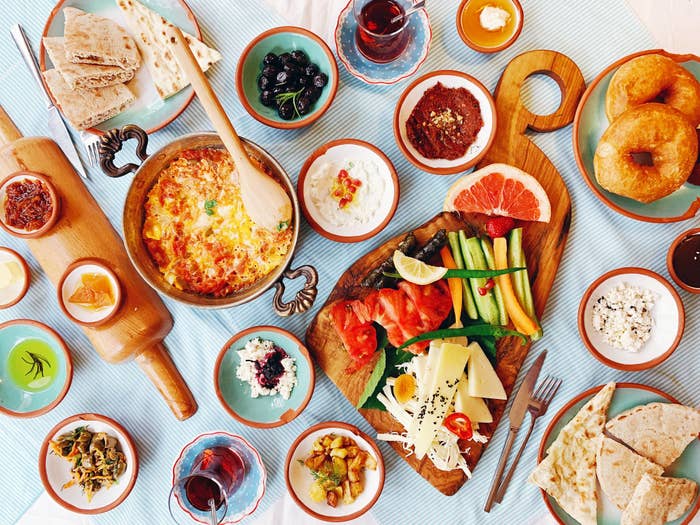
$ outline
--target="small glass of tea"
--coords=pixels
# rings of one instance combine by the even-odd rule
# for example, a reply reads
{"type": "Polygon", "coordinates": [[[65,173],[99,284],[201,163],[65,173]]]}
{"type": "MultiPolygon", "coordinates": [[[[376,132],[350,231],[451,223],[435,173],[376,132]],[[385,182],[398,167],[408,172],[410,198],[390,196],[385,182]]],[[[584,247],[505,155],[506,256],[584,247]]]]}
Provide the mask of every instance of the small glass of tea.
{"type": "Polygon", "coordinates": [[[379,63],[388,63],[399,57],[408,46],[411,36],[408,26],[410,20],[410,16],[403,16],[408,8],[412,8],[412,2],[408,0],[353,0],[353,12],[357,25],[355,39],[358,50],[368,60],[379,63]]]}
{"type": "Polygon", "coordinates": [[[229,500],[241,485],[245,476],[245,465],[241,457],[236,451],[224,446],[215,446],[203,450],[197,455],[188,474],[175,480],[169,501],[170,513],[176,523],[181,523],[179,510],[183,510],[193,517],[203,518],[205,516],[211,516],[211,522],[215,524],[222,522],[228,512],[229,500]],[[181,509],[177,509],[173,504],[173,494],[177,499],[179,494],[184,494],[186,501],[179,502],[181,509]]]}

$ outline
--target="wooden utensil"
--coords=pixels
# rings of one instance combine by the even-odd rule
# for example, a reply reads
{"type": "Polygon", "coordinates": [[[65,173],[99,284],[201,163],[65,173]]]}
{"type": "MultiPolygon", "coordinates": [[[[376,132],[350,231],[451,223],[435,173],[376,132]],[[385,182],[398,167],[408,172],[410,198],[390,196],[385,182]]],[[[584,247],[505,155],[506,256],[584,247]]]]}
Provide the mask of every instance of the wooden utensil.
{"type": "MultiPolygon", "coordinates": [[[[583,77],[577,66],[566,56],[553,51],[540,50],[525,53],[517,57],[506,67],[496,90],[499,129],[494,144],[478,168],[496,162],[505,162],[523,169],[538,179],[549,195],[552,206],[552,216],[549,224],[529,222],[523,231],[523,244],[532,281],[533,298],[538,316],[542,315],[563,251],[571,220],[571,202],[564,182],[549,159],[525,135],[527,128],[544,132],[558,129],[572,122],[577,104],[585,88],[583,77]],[[535,115],[526,109],[520,98],[520,88],[527,77],[541,72],[555,79],[562,89],[562,103],[552,115],[535,115]]],[[[345,371],[352,363],[329,319],[330,305],[337,300],[358,298],[367,292],[358,285],[365,275],[393,252],[405,234],[401,234],[358,260],[342,275],[327,301],[309,327],[306,334],[307,347],[319,365],[349,401],[355,405],[373,368],[374,362],[351,375],[345,371]]],[[[419,461],[405,450],[400,442],[389,444],[417,471],[443,494],[453,495],[467,480],[460,470],[445,472],[436,468],[428,458],[419,461]]],[[[518,339],[503,338],[498,341],[496,370],[506,392],[509,396],[531,344],[522,345],[518,339]]],[[[485,215],[463,214],[463,220],[452,214],[441,213],[413,232],[422,245],[441,227],[451,231],[463,229],[484,231],[485,215]]],[[[401,425],[386,411],[360,409],[361,413],[378,432],[404,431],[401,425]]],[[[506,401],[487,400],[494,420],[492,424],[480,424],[478,431],[490,440],[503,414],[506,401]]],[[[465,458],[470,468],[474,468],[484,449],[484,444],[470,442],[465,458]]]]}
{"type": "Polygon", "coordinates": [[[172,327],[172,318],[157,294],[142,279],[131,264],[120,238],[66,157],[54,141],[41,137],[23,137],[5,111],[0,106],[0,180],[22,171],[43,174],[54,186],[61,202],[60,215],[55,225],[43,235],[26,241],[33,254],[53,283],[57,286],[67,267],[77,260],[89,257],[98,259],[110,268],[118,277],[123,293],[123,300],[116,317],[100,327],[82,327],[85,333],[101,357],[111,363],[120,363],[133,358],[154,384],[178,419],[185,420],[196,412],[197,404],[162,342],[172,327]]]}
{"type": "Polygon", "coordinates": [[[243,203],[249,216],[258,225],[272,231],[277,231],[282,226],[290,224],[292,213],[292,206],[290,198],[281,185],[253,164],[248,157],[237,133],[192,53],[179,28],[171,25],[167,29],[173,52],[179,65],[181,66],[222,141],[231,155],[235,165],[243,203]]]}

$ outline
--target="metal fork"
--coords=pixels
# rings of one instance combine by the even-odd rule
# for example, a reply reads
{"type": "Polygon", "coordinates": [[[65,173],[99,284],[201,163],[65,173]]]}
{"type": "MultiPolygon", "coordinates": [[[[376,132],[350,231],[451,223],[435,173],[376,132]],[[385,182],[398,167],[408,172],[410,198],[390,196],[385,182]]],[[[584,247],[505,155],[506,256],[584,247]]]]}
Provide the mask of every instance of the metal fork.
{"type": "Polygon", "coordinates": [[[100,136],[89,133],[85,131],[80,131],[80,138],[86,150],[89,163],[91,167],[99,166],[100,159],[99,154],[100,136]]]}
{"type": "Polygon", "coordinates": [[[500,503],[503,498],[508,485],[515,471],[517,465],[535,425],[535,420],[545,414],[551,401],[561,385],[562,381],[554,376],[548,375],[542,383],[540,384],[528,403],[528,411],[531,417],[529,427],[524,439],[514,459],[512,464],[496,494],[495,502],[500,503]]]}

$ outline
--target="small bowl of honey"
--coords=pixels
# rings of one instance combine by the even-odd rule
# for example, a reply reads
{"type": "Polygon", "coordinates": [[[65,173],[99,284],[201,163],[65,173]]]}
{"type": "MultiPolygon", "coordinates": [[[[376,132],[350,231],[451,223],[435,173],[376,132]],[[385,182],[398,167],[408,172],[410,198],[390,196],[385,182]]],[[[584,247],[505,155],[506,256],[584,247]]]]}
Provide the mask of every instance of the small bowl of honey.
{"type": "Polygon", "coordinates": [[[66,315],[73,321],[84,326],[98,326],[106,323],[115,316],[120,306],[122,295],[119,280],[114,271],[102,262],[96,259],[82,259],[73,263],[67,268],[59,282],[57,289],[59,304],[66,315]]]}
{"type": "Polygon", "coordinates": [[[522,6],[518,0],[462,0],[457,12],[456,23],[459,36],[468,46],[476,51],[484,53],[493,53],[504,50],[513,44],[519,36],[523,28],[524,16],[522,6]]]}
{"type": "Polygon", "coordinates": [[[35,417],[48,412],[58,405],[65,396],[71,384],[73,367],[70,353],[62,337],[50,327],[39,322],[27,319],[17,319],[0,324],[0,414],[23,418],[35,417]]]}
{"type": "Polygon", "coordinates": [[[700,228],[694,228],[681,233],[673,242],[670,247],[667,256],[667,266],[670,276],[677,285],[688,292],[700,294],[700,228]]]}

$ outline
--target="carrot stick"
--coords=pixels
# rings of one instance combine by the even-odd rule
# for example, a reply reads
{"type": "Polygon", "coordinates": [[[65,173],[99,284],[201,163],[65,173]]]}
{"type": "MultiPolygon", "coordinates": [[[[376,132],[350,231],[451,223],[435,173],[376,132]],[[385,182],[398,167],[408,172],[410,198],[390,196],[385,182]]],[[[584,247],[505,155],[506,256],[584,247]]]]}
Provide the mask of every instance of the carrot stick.
{"type": "MultiPolygon", "coordinates": [[[[460,278],[448,278],[448,285],[453,304],[453,308],[455,313],[455,322],[459,322],[461,318],[462,304],[462,283],[460,278]]],[[[444,266],[449,269],[456,269],[457,267],[448,246],[445,246],[440,249],[440,253],[442,260],[444,266]]]]}

